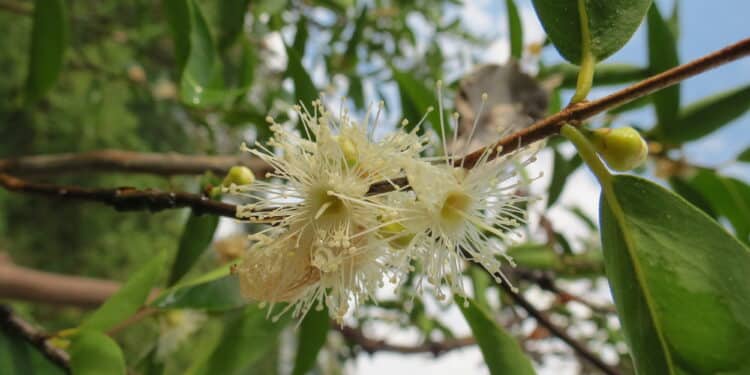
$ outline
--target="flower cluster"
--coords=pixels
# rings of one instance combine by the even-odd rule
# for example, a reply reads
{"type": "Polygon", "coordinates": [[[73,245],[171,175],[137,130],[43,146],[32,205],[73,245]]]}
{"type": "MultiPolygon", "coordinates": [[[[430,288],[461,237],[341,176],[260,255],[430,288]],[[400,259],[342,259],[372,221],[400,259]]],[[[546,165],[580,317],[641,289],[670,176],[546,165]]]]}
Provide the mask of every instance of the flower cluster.
{"type": "Polygon", "coordinates": [[[274,136],[266,143],[243,149],[267,162],[275,171],[248,185],[229,185],[227,191],[248,197],[252,202],[238,207],[237,217],[256,223],[268,224],[265,229],[250,235],[250,248],[234,271],[239,276],[242,293],[249,299],[271,303],[289,302],[282,312],[292,309],[295,316],[302,316],[313,307],[327,307],[332,317],[340,321],[347,312],[374,296],[376,290],[388,283],[400,285],[406,273],[420,271],[417,287],[420,293],[425,282],[433,286],[437,297],[444,300],[448,292],[466,295],[462,274],[467,260],[477,262],[495,276],[498,282],[507,282],[501,271],[501,259],[513,263],[504,253],[504,247],[518,225],[524,222],[523,202],[529,198],[516,194],[520,185],[527,183],[517,176],[518,168],[524,166],[514,156],[492,157],[498,150],[488,149],[471,169],[464,169],[460,159],[445,152],[448,148],[440,100],[441,141],[433,142],[419,130],[427,115],[413,128],[404,120],[399,128],[375,140],[374,135],[382,105],[378,109],[372,124],[369,110],[363,122],[355,122],[345,110],[338,116],[330,113],[322,99],[314,102],[311,108],[295,106],[303,128],[302,134],[267,118],[274,136]],[[443,156],[423,157],[430,150],[443,156]]]}

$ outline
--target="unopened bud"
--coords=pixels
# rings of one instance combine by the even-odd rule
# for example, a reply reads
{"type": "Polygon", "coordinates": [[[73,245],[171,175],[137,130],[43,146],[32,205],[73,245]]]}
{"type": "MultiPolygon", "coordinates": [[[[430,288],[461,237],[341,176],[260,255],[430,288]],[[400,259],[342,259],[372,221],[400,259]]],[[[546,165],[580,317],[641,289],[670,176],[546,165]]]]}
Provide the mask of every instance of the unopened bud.
{"type": "Polygon", "coordinates": [[[226,187],[230,186],[231,184],[240,185],[249,185],[253,183],[255,179],[253,172],[248,168],[244,166],[232,166],[221,184],[226,187]]]}
{"type": "Polygon", "coordinates": [[[390,239],[389,243],[394,250],[400,250],[409,246],[415,234],[409,232],[405,226],[398,222],[394,222],[381,227],[378,233],[382,238],[390,239]]]}
{"type": "Polygon", "coordinates": [[[636,130],[630,127],[624,127],[615,129],[605,128],[597,129],[589,133],[589,138],[596,150],[611,168],[618,171],[626,171],[631,170],[639,166],[645,161],[648,154],[648,147],[646,142],[636,130]]]}

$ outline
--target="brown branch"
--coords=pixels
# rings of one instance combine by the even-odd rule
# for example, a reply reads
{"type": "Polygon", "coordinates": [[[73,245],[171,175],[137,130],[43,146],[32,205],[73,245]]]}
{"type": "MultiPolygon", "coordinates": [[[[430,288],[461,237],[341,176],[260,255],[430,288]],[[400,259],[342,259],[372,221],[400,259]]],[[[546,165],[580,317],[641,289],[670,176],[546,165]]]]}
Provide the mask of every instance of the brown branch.
{"type": "Polygon", "coordinates": [[[575,301],[584,305],[593,311],[600,313],[614,313],[616,312],[613,306],[596,304],[584,298],[568,292],[562,289],[555,283],[554,279],[549,272],[541,272],[537,270],[514,269],[514,274],[520,278],[534,283],[542,289],[550,292],[556,294],[558,298],[564,302],[575,301]]]}
{"type": "Polygon", "coordinates": [[[339,332],[348,340],[354,343],[367,353],[372,354],[376,352],[393,352],[406,354],[423,353],[430,353],[437,357],[442,354],[452,350],[475,345],[477,341],[472,337],[468,337],[452,339],[447,339],[437,342],[426,342],[422,344],[412,346],[404,345],[391,344],[383,340],[372,339],[366,336],[360,329],[352,327],[346,326],[339,327],[334,325],[339,332]]]}
{"type": "Polygon", "coordinates": [[[0,327],[7,335],[19,337],[37,349],[43,355],[52,362],[62,368],[66,373],[70,373],[69,360],[69,355],[62,350],[51,346],[47,341],[48,335],[42,333],[31,324],[14,314],[10,307],[4,305],[0,305],[0,327]]]}
{"type": "Polygon", "coordinates": [[[153,212],[176,208],[191,207],[196,214],[209,214],[235,218],[236,205],[234,205],[212,200],[205,196],[183,192],[165,192],[151,189],[141,190],[131,187],[109,188],[85,188],[74,186],[62,186],[29,182],[7,174],[0,173],[0,185],[10,191],[40,195],[58,198],[97,202],[109,205],[120,211],[128,211],[149,210],[153,212]]]}
{"type": "MultiPolygon", "coordinates": [[[[568,107],[556,114],[541,120],[518,132],[503,138],[494,144],[471,153],[464,157],[463,164],[465,168],[472,168],[478,161],[486,149],[496,149],[500,151],[489,155],[495,157],[513,152],[525,146],[553,135],[557,135],[564,124],[578,125],[585,120],[604,111],[611,109],[675,84],[681,81],[711,69],[738,59],[750,54],[750,37],[690,62],[668,70],[604,97],[590,102],[582,102],[568,107]]],[[[459,160],[453,164],[459,165],[463,162],[459,160]]]]}
{"type": "Polygon", "coordinates": [[[89,152],[26,156],[13,158],[0,159],[0,171],[14,175],[21,176],[87,172],[109,172],[146,173],[162,175],[174,175],[201,174],[210,171],[223,176],[232,166],[243,165],[251,169],[259,178],[272,169],[268,164],[259,159],[246,156],[195,156],[173,153],[147,153],[109,149],[89,152]]]}

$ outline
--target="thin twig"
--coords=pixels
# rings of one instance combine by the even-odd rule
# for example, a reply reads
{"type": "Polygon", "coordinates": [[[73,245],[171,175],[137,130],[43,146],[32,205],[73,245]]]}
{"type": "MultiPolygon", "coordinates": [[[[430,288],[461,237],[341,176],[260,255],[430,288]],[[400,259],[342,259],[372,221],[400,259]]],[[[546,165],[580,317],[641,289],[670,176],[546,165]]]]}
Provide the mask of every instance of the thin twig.
{"type": "Polygon", "coordinates": [[[48,196],[65,199],[99,202],[109,205],[120,211],[131,211],[148,210],[154,212],[169,209],[189,207],[197,214],[209,214],[235,218],[236,206],[234,205],[212,200],[205,196],[183,192],[165,192],[151,189],[141,190],[131,187],[107,188],[85,188],[74,186],[62,186],[29,182],[7,174],[0,173],[0,185],[10,191],[48,196]]]}
{"type": "Polygon", "coordinates": [[[251,169],[259,178],[271,170],[270,166],[262,160],[245,156],[212,156],[200,155],[196,156],[173,153],[149,153],[109,149],[100,150],[78,153],[67,153],[44,155],[25,156],[13,158],[0,159],[0,172],[21,176],[61,174],[65,173],[98,172],[148,173],[162,175],[190,175],[201,174],[209,171],[221,175],[225,173],[232,167],[238,165],[244,165],[251,169]]]}
{"type": "Polygon", "coordinates": [[[47,341],[48,335],[42,333],[31,324],[14,314],[10,307],[4,305],[0,305],[0,328],[9,335],[19,337],[37,349],[44,356],[68,373],[70,372],[69,355],[62,350],[51,346],[47,341]]]}
{"type": "Polygon", "coordinates": [[[548,291],[557,295],[559,299],[565,302],[570,301],[575,301],[584,305],[593,311],[600,313],[614,313],[616,312],[613,306],[594,303],[582,297],[575,295],[564,290],[559,287],[549,272],[543,272],[536,270],[514,269],[514,274],[520,278],[534,283],[544,290],[548,291]]]}
{"type": "Polygon", "coordinates": [[[406,345],[391,344],[383,340],[378,340],[367,337],[360,329],[347,326],[340,327],[336,326],[338,331],[348,340],[358,345],[361,349],[370,354],[377,352],[394,352],[406,354],[421,353],[430,353],[437,357],[439,355],[452,350],[475,345],[477,341],[472,337],[468,337],[452,339],[446,339],[442,341],[432,342],[426,342],[422,344],[410,346],[406,345]]]}
{"type": "Polygon", "coordinates": [[[579,342],[570,336],[561,328],[552,323],[545,314],[537,309],[519,293],[514,290],[508,283],[501,283],[500,286],[506,293],[508,293],[515,303],[519,305],[542,326],[565,343],[572,348],[574,352],[591,363],[607,375],[619,375],[619,371],[611,367],[605,363],[597,356],[586,348],[579,342]]]}

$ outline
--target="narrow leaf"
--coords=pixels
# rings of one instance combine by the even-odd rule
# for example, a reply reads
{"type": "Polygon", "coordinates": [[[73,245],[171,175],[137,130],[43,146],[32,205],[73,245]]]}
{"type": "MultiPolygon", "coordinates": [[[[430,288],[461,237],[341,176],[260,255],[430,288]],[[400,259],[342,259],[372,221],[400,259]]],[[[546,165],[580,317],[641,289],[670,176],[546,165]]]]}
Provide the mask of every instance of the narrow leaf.
{"type": "Polygon", "coordinates": [[[101,306],[88,317],[80,326],[80,330],[91,330],[106,331],[137,312],[139,308],[143,305],[159,277],[164,267],[165,257],[163,253],[151,259],[148,263],[130,277],[124,285],[101,306]]]}
{"type": "Polygon", "coordinates": [[[32,30],[28,72],[26,83],[26,102],[30,103],[41,97],[54,85],[62,69],[67,45],[68,32],[69,28],[65,0],[49,0],[45,1],[37,0],[34,7],[33,16],[33,26],[32,30]]]}
{"type": "Polygon", "coordinates": [[[318,92],[312,80],[307,71],[304,67],[301,60],[302,56],[295,50],[289,47],[286,48],[288,59],[288,64],[286,72],[286,77],[291,77],[294,84],[295,92],[295,97],[297,101],[308,105],[318,97],[318,92]]]}
{"type": "Polygon", "coordinates": [[[664,124],[660,123],[658,128],[663,130],[664,139],[671,142],[680,143],[696,140],[717,130],[744,114],[750,109],[750,85],[739,88],[705,98],[688,106],[681,111],[678,118],[671,123],[664,124]]]}
{"type": "Polygon", "coordinates": [[[73,374],[77,375],[126,374],[126,367],[123,354],[117,343],[111,338],[102,332],[89,330],[84,330],[79,333],[73,338],[70,349],[70,366],[73,374]]]}
{"type": "Polygon", "coordinates": [[[548,190],[548,199],[547,206],[550,207],[556,202],[564,188],[565,184],[569,175],[573,173],[582,163],[582,159],[576,154],[568,160],[555,149],[554,151],[553,172],[551,181],[548,190]]]}
{"type": "Polygon", "coordinates": [[[603,60],[624,46],[636,30],[644,18],[652,0],[620,0],[598,1],[560,0],[532,0],[533,5],[540,20],[547,34],[556,48],[565,59],[574,64],[581,63],[583,41],[581,28],[580,13],[578,7],[579,3],[585,4],[585,10],[588,20],[589,38],[586,42],[590,45],[591,52],[597,61],[603,60]]]}
{"type": "Polygon", "coordinates": [[[737,160],[743,162],[750,162],[750,147],[749,147],[746,149],[737,156],[737,160]]]}
{"type": "Polygon", "coordinates": [[[358,60],[357,51],[357,47],[361,41],[364,29],[367,19],[367,8],[368,7],[364,6],[361,11],[355,23],[354,29],[351,37],[348,41],[344,56],[347,60],[346,61],[346,65],[348,68],[352,68],[356,67],[358,60]]]}
{"type": "Polygon", "coordinates": [[[525,355],[517,341],[500,327],[490,316],[487,312],[473,301],[467,300],[468,304],[458,303],[459,307],[471,329],[491,374],[495,375],[508,374],[520,375],[527,374],[536,374],[530,361],[525,355]]]}
{"type": "Polygon", "coordinates": [[[180,308],[201,310],[208,311],[225,311],[244,306],[247,302],[242,296],[240,292],[237,280],[234,276],[225,276],[220,278],[199,283],[182,286],[178,286],[164,292],[150,304],[153,307],[163,309],[173,309],[180,308]]]}
{"type": "Polygon", "coordinates": [[[219,19],[219,49],[223,50],[229,47],[237,38],[242,32],[245,18],[250,0],[223,0],[218,3],[219,19]]]}
{"type": "MultiPolygon", "coordinates": [[[[649,76],[649,70],[645,68],[630,64],[618,63],[597,64],[594,74],[594,81],[597,86],[608,85],[618,85],[644,79],[649,76]]],[[[566,88],[575,88],[579,69],[574,65],[565,63],[561,63],[546,68],[541,74],[545,76],[558,74],[562,75],[562,80],[561,87],[566,88]]]]}
{"type": "MultiPolygon", "coordinates": [[[[393,75],[398,85],[401,98],[402,111],[405,119],[409,120],[409,125],[406,129],[412,129],[427,112],[429,108],[435,109],[427,116],[427,120],[439,136],[443,133],[440,124],[440,116],[436,104],[438,103],[435,91],[430,89],[422,82],[416,79],[410,74],[398,71],[394,67],[393,75]]],[[[446,134],[448,134],[450,129],[446,129],[446,134]]]]}
{"type": "Polygon", "coordinates": [[[738,239],[747,244],[750,244],[750,186],[739,180],[732,178],[720,176],[713,171],[706,169],[701,169],[698,173],[689,180],[689,185],[701,194],[716,213],[726,218],[731,224],[738,239]]]}
{"type": "Polygon", "coordinates": [[[0,374],[30,374],[61,375],[65,373],[59,365],[53,363],[41,354],[38,349],[32,346],[21,337],[8,331],[0,329],[0,374]]]}
{"type": "MultiPolygon", "coordinates": [[[[656,74],[677,66],[679,62],[677,51],[677,43],[667,23],[661,15],[656,5],[652,5],[648,13],[648,43],[649,69],[651,74],[656,74]]],[[[664,88],[651,96],[655,106],[656,115],[660,128],[666,134],[675,134],[681,131],[675,123],[680,106],[680,85],[676,84],[670,87],[664,88]]]]}
{"type": "Polygon", "coordinates": [[[517,7],[514,0],[505,0],[508,20],[508,27],[511,50],[511,56],[516,59],[520,59],[523,52],[523,31],[520,18],[517,7]]]}
{"type": "Polygon", "coordinates": [[[621,175],[612,177],[612,190],[621,210],[618,216],[603,197],[600,202],[602,237],[606,271],[623,328],[637,372],[641,374],[706,374],[710,373],[741,374],[750,372],[750,361],[746,349],[750,343],[750,277],[747,271],[750,267],[750,251],[705,214],[676,195],[653,183],[639,177],[621,175]]]}
{"type": "Polygon", "coordinates": [[[210,215],[198,215],[191,213],[183,229],[178,248],[168,281],[168,285],[172,285],[185,275],[199,258],[210,244],[219,220],[218,216],[210,215]]]}
{"type": "Polygon", "coordinates": [[[299,328],[297,352],[292,375],[305,375],[313,368],[319,352],[325,343],[330,326],[330,319],[327,309],[317,310],[313,309],[306,315],[299,328]]]}
{"type": "Polygon", "coordinates": [[[223,102],[226,98],[227,93],[224,88],[221,63],[207,23],[199,6],[195,0],[187,0],[190,17],[189,42],[189,50],[180,81],[180,99],[187,104],[200,107],[212,106],[223,102]]]}

